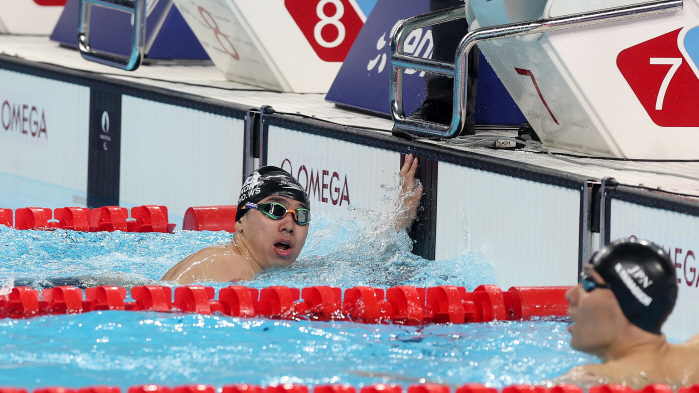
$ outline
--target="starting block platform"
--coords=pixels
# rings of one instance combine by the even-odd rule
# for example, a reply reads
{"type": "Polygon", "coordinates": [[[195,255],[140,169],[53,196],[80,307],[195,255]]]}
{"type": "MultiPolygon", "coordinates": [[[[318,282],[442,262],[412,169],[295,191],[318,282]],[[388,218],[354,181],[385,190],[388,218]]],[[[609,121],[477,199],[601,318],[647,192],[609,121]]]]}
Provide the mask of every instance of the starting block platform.
{"type": "Polygon", "coordinates": [[[669,251],[677,268],[681,297],[667,327],[669,336],[688,338],[699,321],[694,297],[699,295],[699,261],[699,161],[636,161],[576,156],[545,147],[540,142],[518,140],[516,126],[477,126],[477,135],[442,141],[423,138],[410,142],[391,136],[392,120],[341,108],[325,100],[325,94],[279,93],[228,80],[212,65],[145,65],[131,73],[82,60],[77,51],[58,46],[47,37],[0,35],[0,170],[8,180],[0,189],[40,197],[37,186],[26,186],[26,179],[63,190],[67,200],[54,202],[62,206],[132,205],[166,205],[174,222],[191,206],[234,205],[245,175],[258,165],[277,165],[289,171],[306,187],[314,210],[332,217],[353,218],[364,208],[386,213],[394,209],[387,194],[396,193],[399,169],[406,154],[415,154],[420,160],[419,178],[425,188],[420,216],[411,232],[415,253],[429,259],[448,259],[465,252],[482,253],[494,266],[500,286],[574,285],[583,265],[602,242],[629,236],[651,239],[669,251]]]}

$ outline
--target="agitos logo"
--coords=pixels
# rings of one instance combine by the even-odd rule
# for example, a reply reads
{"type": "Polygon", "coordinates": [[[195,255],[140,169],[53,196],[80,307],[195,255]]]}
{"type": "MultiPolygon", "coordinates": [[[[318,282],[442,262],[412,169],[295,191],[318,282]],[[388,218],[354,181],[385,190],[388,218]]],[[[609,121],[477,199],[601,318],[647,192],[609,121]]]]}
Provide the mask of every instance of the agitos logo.
{"type": "Polygon", "coordinates": [[[322,169],[313,169],[301,164],[296,171],[289,159],[284,159],[280,167],[294,176],[304,188],[306,192],[311,200],[315,199],[323,203],[331,203],[334,205],[342,206],[344,201],[348,206],[350,203],[350,192],[348,186],[347,175],[340,175],[337,171],[333,171],[322,169]]]}
{"type": "Polygon", "coordinates": [[[5,99],[0,109],[0,121],[4,130],[32,136],[38,138],[43,135],[47,140],[47,128],[44,110],[36,107],[25,104],[11,103],[5,99]]]}

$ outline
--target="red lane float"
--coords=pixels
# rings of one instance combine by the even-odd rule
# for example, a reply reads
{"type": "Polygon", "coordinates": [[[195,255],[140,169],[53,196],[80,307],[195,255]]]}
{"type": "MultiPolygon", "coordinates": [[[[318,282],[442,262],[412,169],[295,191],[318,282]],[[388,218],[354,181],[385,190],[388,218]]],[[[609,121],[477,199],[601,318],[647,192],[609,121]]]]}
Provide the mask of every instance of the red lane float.
{"type": "Polygon", "coordinates": [[[219,302],[223,307],[223,313],[235,317],[255,317],[257,313],[259,295],[259,291],[254,288],[250,288],[242,286],[230,286],[219,290],[219,302]]]}
{"type": "Polygon", "coordinates": [[[128,393],[171,393],[170,388],[164,386],[152,384],[148,384],[144,385],[134,386],[128,389],[128,393]]]}
{"type": "Polygon", "coordinates": [[[565,293],[571,287],[557,286],[552,287],[513,287],[504,293],[505,308],[513,319],[525,319],[533,317],[548,316],[565,316],[567,312],[567,302],[565,299],[565,293]]]}
{"type": "Polygon", "coordinates": [[[100,286],[85,289],[86,301],[82,307],[86,311],[113,310],[124,310],[125,308],[126,289],[122,287],[112,286],[100,286]]]}
{"type": "Polygon", "coordinates": [[[566,287],[514,287],[504,294],[498,287],[490,285],[479,286],[471,293],[462,287],[444,286],[425,288],[400,286],[384,289],[361,286],[346,289],[343,296],[340,287],[316,286],[300,289],[283,286],[271,286],[261,290],[240,286],[230,286],[219,290],[219,298],[215,299],[215,289],[210,286],[189,285],[175,288],[174,293],[170,287],[153,285],[132,287],[131,294],[133,301],[126,302],[126,288],[114,286],[102,286],[86,289],[84,300],[82,290],[66,285],[43,290],[40,297],[38,292],[28,287],[15,287],[9,295],[0,297],[0,317],[20,318],[49,314],[66,314],[102,310],[117,310],[196,313],[205,315],[216,313],[238,317],[261,317],[294,320],[347,320],[362,323],[390,323],[410,325],[420,325],[434,323],[456,323],[487,322],[495,320],[520,320],[535,316],[562,315],[568,303],[561,296],[543,299],[544,305],[539,307],[534,303],[540,296],[565,293],[566,287]]]}
{"type": "Polygon", "coordinates": [[[266,393],[308,393],[309,391],[308,387],[304,385],[290,384],[281,384],[283,385],[269,386],[266,389],[266,393]]]}
{"type": "MultiPolygon", "coordinates": [[[[291,384],[263,387],[257,385],[241,384],[234,384],[221,386],[221,393],[309,393],[309,387],[305,385],[291,384]]],[[[216,387],[210,385],[198,384],[170,387],[152,384],[129,387],[127,393],[216,393],[216,387]]],[[[547,388],[543,386],[527,385],[513,385],[502,388],[500,393],[584,393],[583,389],[577,386],[567,384],[547,388]]],[[[589,393],[612,392],[638,393],[665,392],[669,393],[674,390],[668,385],[652,384],[638,390],[622,385],[615,385],[611,384],[594,386],[589,389],[589,393]]],[[[121,393],[121,389],[117,387],[103,386],[95,386],[76,389],[60,387],[36,388],[32,393],[121,393]]],[[[445,385],[429,384],[409,385],[406,393],[451,393],[451,388],[445,385]]],[[[400,385],[384,384],[376,384],[362,387],[359,393],[402,393],[403,389],[400,385]]],[[[313,389],[313,393],[356,393],[356,387],[345,385],[318,385],[313,389]]],[[[455,393],[497,393],[498,389],[478,384],[467,384],[455,389],[455,393]]],[[[14,387],[0,387],[0,393],[28,393],[28,390],[14,387]]],[[[699,390],[699,385],[680,387],[677,393],[692,393],[699,390]]]]}
{"type": "Polygon", "coordinates": [[[60,286],[42,290],[42,301],[40,301],[40,308],[43,314],[68,314],[79,313],[83,311],[83,294],[81,289],[69,286],[60,286]]]}
{"type": "Polygon", "coordinates": [[[308,310],[312,319],[325,321],[342,319],[342,291],[340,288],[325,286],[316,286],[302,289],[301,296],[308,306],[308,310]]]}
{"type": "Polygon", "coordinates": [[[176,225],[168,223],[168,214],[167,207],[163,206],[145,205],[146,206],[134,207],[131,210],[131,216],[135,221],[128,221],[129,232],[149,232],[172,233],[176,225]]]}
{"type": "Polygon", "coordinates": [[[450,393],[451,389],[447,386],[438,384],[424,384],[420,385],[413,385],[408,387],[408,393],[450,393]]]}
{"type": "Polygon", "coordinates": [[[171,288],[163,286],[152,286],[141,286],[132,288],[131,295],[135,302],[129,302],[125,305],[127,310],[140,311],[150,311],[169,312],[172,308],[172,292],[171,288]]]}
{"type": "Polygon", "coordinates": [[[94,387],[90,387],[82,388],[77,391],[77,393],[121,393],[121,389],[119,387],[103,386],[96,386],[94,387]]]}
{"type": "Polygon", "coordinates": [[[360,393],[401,393],[403,388],[399,385],[387,384],[376,384],[374,385],[366,386],[361,388],[360,393]]]}
{"type": "Polygon", "coordinates": [[[236,384],[230,385],[222,386],[222,390],[221,393],[264,393],[264,389],[260,386],[247,384],[236,384]]]}
{"type": "Polygon", "coordinates": [[[174,387],[171,391],[171,393],[216,393],[216,389],[214,386],[199,384],[195,385],[187,385],[174,387]]]}
{"type": "MultiPolygon", "coordinates": [[[[212,308],[209,301],[215,297],[215,290],[213,287],[195,286],[189,286],[179,287],[175,289],[175,298],[174,307],[179,310],[186,313],[194,313],[207,315],[212,313],[212,308]]],[[[217,311],[223,311],[222,308],[217,307],[217,311]]]]}
{"type": "Polygon", "coordinates": [[[68,230],[81,231],[85,232],[90,230],[92,219],[92,214],[90,208],[70,207],[66,207],[64,208],[58,208],[54,210],[54,216],[58,221],[58,227],[62,229],[68,230]]]}
{"type": "MultiPolygon", "coordinates": [[[[131,208],[131,220],[128,219],[129,215],[128,209],[115,206],[107,206],[93,209],[77,207],[56,208],[53,212],[48,208],[28,207],[15,210],[14,229],[25,230],[42,230],[61,229],[88,232],[106,231],[141,232],[156,232],[169,233],[173,232],[176,225],[168,222],[168,212],[165,206],[146,205],[138,207],[131,208]]],[[[0,225],[12,226],[12,209],[0,209],[0,225]]]]}
{"type": "Polygon", "coordinates": [[[313,392],[316,393],[356,393],[356,389],[352,386],[340,385],[319,385],[314,388],[313,392]]]}
{"type": "Polygon", "coordinates": [[[33,229],[46,229],[50,228],[49,222],[52,218],[52,211],[48,208],[28,207],[15,210],[15,228],[20,230],[33,229]]]}
{"type": "Polygon", "coordinates": [[[0,209],[0,225],[4,225],[10,227],[14,226],[13,225],[13,213],[11,209],[0,209]]]}
{"type": "Polygon", "coordinates": [[[39,292],[28,287],[16,287],[12,289],[6,302],[7,306],[3,311],[4,314],[13,319],[24,318],[36,315],[39,313],[39,292]]]}
{"type": "Polygon", "coordinates": [[[652,384],[646,386],[638,392],[643,393],[674,393],[674,391],[670,386],[661,384],[652,384]]]}
{"type": "Polygon", "coordinates": [[[71,388],[59,387],[46,387],[48,388],[43,388],[36,389],[32,392],[34,393],[77,393],[77,390],[71,388]]]}
{"type": "Polygon", "coordinates": [[[606,385],[599,385],[590,387],[588,393],[635,393],[634,389],[628,386],[619,384],[610,384],[606,385]]]}
{"type": "Polygon", "coordinates": [[[456,389],[456,393],[498,393],[496,388],[487,387],[481,384],[468,384],[456,389]]]}
{"type": "Polygon", "coordinates": [[[564,384],[562,385],[558,385],[553,387],[548,390],[549,393],[584,393],[583,389],[577,386],[568,384],[564,384]]]}
{"type": "Polygon", "coordinates": [[[235,233],[235,218],[237,210],[237,206],[233,205],[226,205],[224,206],[213,206],[191,207],[186,211],[183,222],[183,230],[188,230],[201,231],[205,230],[210,231],[226,231],[231,233],[235,233]]]}
{"type": "Polygon", "coordinates": [[[542,386],[528,385],[514,385],[503,388],[501,393],[547,393],[548,389],[542,386]]]}

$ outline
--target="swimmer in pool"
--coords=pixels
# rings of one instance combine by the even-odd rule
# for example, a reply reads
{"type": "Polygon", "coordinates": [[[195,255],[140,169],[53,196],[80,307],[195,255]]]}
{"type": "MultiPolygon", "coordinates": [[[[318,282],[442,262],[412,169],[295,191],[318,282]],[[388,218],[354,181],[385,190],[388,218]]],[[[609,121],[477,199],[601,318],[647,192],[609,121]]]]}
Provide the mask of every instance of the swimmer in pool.
{"type": "MultiPolygon", "coordinates": [[[[232,282],[252,279],[256,274],[269,269],[289,266],[296,260],[305,243],[311,218],[310,203],[304,188],[287,172],[277,167],[267,166],[259,169],[248,176],[241,190],[236,217],[235,234],[231,243],[215,245],[203,249],[185,258],[169,270],[161,279],[184,284],[206,281],[215,282],[232,282]]],[[[403,207],[395,225],[397,230],[408,228],[414,220],[423,188],[414,181],[419,160],[408,154],[400,173],[402,184],[400,202],[403,207]]]]}
{"type": "Polygon", "coordinates": [[[699,384],[699,334],[683,344],[669,344],[661,331],[661,326],[673,309],[678,291],[674,265],[667,254],[660,248],[649,242],[635,239],[625,239],[613,242],[596,253],[585,267],[580,283],[565,294],[570,304],[568,312],[574,323],[569,327],[571,334],[571,346],[575,349],[598,356],[603,363],[578,366],[556,379],[553,383],[570,383],[586,386],[605,384],[625,384],[637,389],[650,384],[668,384],[674,387],[699,384]]]}

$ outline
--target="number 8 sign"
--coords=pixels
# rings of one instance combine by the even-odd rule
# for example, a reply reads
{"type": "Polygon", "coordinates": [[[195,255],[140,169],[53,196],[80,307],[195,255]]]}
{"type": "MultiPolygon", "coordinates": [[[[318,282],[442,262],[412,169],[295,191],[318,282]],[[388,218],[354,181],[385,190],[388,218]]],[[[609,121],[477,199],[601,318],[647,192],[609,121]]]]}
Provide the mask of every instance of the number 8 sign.
{"type": "Polygon", "coordinates": [[[343,62],[363,24],[363,21],[349,0],[285,0],[285,6],[288,11],[320,59],[327,62],[343,62]]]}

